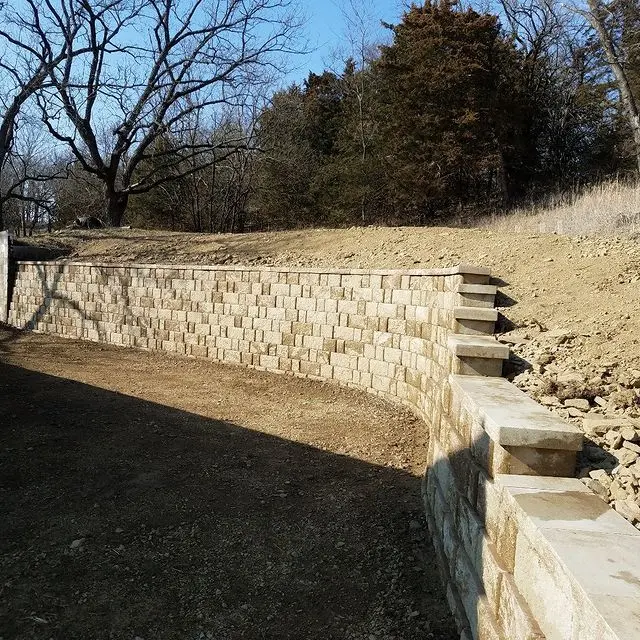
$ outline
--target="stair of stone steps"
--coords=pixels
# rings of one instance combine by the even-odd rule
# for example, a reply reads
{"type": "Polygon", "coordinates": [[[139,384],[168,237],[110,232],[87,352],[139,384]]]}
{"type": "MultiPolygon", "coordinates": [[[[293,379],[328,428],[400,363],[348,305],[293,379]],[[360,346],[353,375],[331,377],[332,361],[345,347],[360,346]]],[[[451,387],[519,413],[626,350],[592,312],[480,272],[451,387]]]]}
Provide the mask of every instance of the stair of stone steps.
{"type": "Polygon", "coordinates": [[[468,307],[463,306],[454,308],[454,318],[455,320],[454,333],[458,334],[475,335],[492,335],[495,329],[495,324],[498,317],[498,311],[492,308],[476,307],[468,307]]]}
{"type": "Polygon", "coordinates": [[[476,335],[464,335],[457,334],[449,336],[448,347],[454,357],[453,368],[455,374],[470,375],[501,376],[503,361],[509,358],[509,347],[502,344],[490,336],[476,335]]]}

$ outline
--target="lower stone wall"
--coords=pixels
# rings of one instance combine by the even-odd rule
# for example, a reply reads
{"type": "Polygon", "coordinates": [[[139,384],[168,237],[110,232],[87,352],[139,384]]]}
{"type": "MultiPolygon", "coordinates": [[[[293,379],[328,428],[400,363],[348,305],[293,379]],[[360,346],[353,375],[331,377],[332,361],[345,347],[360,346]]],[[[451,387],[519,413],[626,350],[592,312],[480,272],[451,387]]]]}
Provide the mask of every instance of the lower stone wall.
{"type": "Polygon", "coordinates": [[[495,287],[487,286],[488,271],[464,266],[450,269],[405,271],[352,271],[146,265],[109,265],[74,263],[18,262],[9,319],[13,326],[64,336],[177,353],[324,380],[332,380],[405,403],[428,421],[439,410],[441,383],[451,372],[501,366],[501,359],[476,357],[485,355],[474,334],[491,332],[496,313],[492,310],[495,287]],[[460,356],[448,340],[452,334],[468,333],[471,343],[460,356]]]}
{"type": "Polygon", "coordinates": [[[582,436],[573,426],[563,423],[500,376],[508,350],[491,336],[497,316],[494,306],[496,288],[490,284],[488,270],[467,266],[438,270],[392,271],[93,264],[80,263],[16,262],[8,320],[15,327],[70,337],[184,354],[358,387],[409,407],[427,422],[430,438],[423,492],[428,522],[450,604],[464,639],[640,639],[640,533],[572,476],[582,436]]]}
{"type": "Polygon", "coordinates": [[[0,231],[0,322],[7,322],[9,299],[9,236],[7,231],[0,231]]]}
{"type": "Polygon", "coordinates": [[[640,638],[640,532],[573,476],[577,453],[582,444],[582,433],[560,420],[504,379],[452,374],[444,383],[442,412],[430,426],[428,463],[423,485],[423,496],[429,525],[450,604],[465,639],[520,640],[554,639],[561,640],[590,640],[640,638]]]}

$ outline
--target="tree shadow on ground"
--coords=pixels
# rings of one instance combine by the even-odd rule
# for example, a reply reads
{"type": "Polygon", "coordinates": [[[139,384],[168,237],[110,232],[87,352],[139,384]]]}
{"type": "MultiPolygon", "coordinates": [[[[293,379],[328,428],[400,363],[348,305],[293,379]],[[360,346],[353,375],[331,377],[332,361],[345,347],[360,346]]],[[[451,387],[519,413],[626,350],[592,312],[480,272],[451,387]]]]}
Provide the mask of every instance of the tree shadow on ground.
{"type": "Polygon", "coordinates": [[[0,363],[0,511],[0,637],[11,638],[222,639],[302,638],[457,639],[423,523],[419,478],[395,469],[375,465],[122,394],[0,363]]]}

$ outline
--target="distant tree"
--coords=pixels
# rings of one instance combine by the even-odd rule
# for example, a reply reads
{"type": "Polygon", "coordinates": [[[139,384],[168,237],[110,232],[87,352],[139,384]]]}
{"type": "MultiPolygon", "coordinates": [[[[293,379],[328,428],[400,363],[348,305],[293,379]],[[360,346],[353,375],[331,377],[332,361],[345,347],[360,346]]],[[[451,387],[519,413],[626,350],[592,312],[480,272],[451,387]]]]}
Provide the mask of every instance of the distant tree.
{"type": "Polygon", "coordinates": [[[282,62],[281,54],[290,51],[298,23],[291,11],[291,0],[220,0],[210,3],[200,0],[103,0],[79,3],[75,0],[30,0],[26,6],[29,19],[22,19],[19,8],[13,13],[10,43],[19,49],[28,41],[35,50],[54,50],[58,41],[66,45],[64,63],[45,66],[46,79],[35,93],[43,122],[53,138],[67,148],[86,172],[95,176],[103,186],[105,218],[115,225],[120,225],[131,195],[143,193],[194,171],[190,159],[196,158],[197,171],[210,150],[207,144],[189,141],[194,113],[210,118],[222,110],[243,105],[257,85],[268,85],[282,62]],[[182,144],[162,153],[153,143],[163,135],[182,140],[182,144]],[[140,168],[152,167],[146,174],[140,168]]]}
{"type": "Polygon", "coordinates": [[[331,135],[323,133],[316,122],[315,127],[311,127],[307,117],[304,92],[299,86],[295,85],[278,92],[273,96],[269,106],[262,111],[257,121],[257,144],[260,150],[256,160],[256,192],[252,203],[256,211],[256,219],[263,226],[285,227],[317,223],[319,216],[317,203],[312,196],[312,185],[320,166],[320,155],[317,149],[320,140],[331,135]]]}
{"type": "Polygon", "coordinates": [[[358,208],[359,223],[364,224],[376,218],[380,220],[382,207],[380,197],[384,190],[384,183],[377,141],[378,128],[376,118],[376,76],[372,69],[372,62],[378,58],[382,35],[379,30],[384,26],[374,15],[371,7],[356,0],[342,0],[341,9],[345,24],[343,56],[346,60],[341,78],[344,89],[343,128],[340,134],[340,160],[338,169],[343,177],[341,190],[343,195],[342,199],[347,210],[353,210],[355,204],[358,208]]]}
{"type": "Polygon", "coordinates": [[[638,84],[639,73],[637,64],[640,58],[640,9],[636,0],[609,1],[605,0],[586,0],[585,6],[574,4],[574,11],[585,18],[595,31],[606,60],[615,79],[615,83],[634,147],[633,154],[635,158],[638,172],[640,172],[640,96],[638,84]]]}
{"type": "Polygon", "coordinates": [[[73,50],[72,43],[81,29],[82,17],[85,11],[83,3],[71,2],[63,15],[55,17],[57,21],[64,23],[67,38],[50,38],[49,33],[52,28],[52,23],[38,0],[26,0],[18,5],[7,2],[0,5],[0,229],[4,228],[3,207],[10,200],[19,200],[26,204],[30,202],[35,208],[39,208],[38,200],[31,201],[31,194],[42,190],[24,187],[26,183],[42,182],[47,177],[30,171],[37,169],[34,163],[25,164],[23,151],[16,153],[16,137],[21,118],[25,128],[31,129],[33,124],[26,121],[24,111],[27,104],[40,89],[47,84],[50,74],[71,56],[85,52],[80,46],[73,50]],[[21,165],[21,170],[16,170],[16,164],[21,165]]]}
{"type": "Polygon", "coordinates": [[[92,174],[85,172],[80,163],[69,157],[60,160],[65,166],[65,172],[60,171],[57,176],[52,179],[51,186],[55,208],[55,227],[64,227],[72,223],[76,217],[89,216],[99,216],[103,209],[103,188],[101,182],[92,174]]]}
{"type": "Polygon", "coordinates": [[[412,6],[405,14],[401,23],[393,28],[393,44],[382,47],[382,55],[376,64],[380,87],[384,146],[386,150],[393,195],[397,206],[405,208],[416,222],[424,223],[433,218],[435,212],[495,193],[503,200],[509,199],[509,176],[508,151],[518,144],[522,99],[517,80],[521,61],[512,44],[501,36],[497,16],[458,9],[446,2],[428,2],[423,6],[412,6]]]}

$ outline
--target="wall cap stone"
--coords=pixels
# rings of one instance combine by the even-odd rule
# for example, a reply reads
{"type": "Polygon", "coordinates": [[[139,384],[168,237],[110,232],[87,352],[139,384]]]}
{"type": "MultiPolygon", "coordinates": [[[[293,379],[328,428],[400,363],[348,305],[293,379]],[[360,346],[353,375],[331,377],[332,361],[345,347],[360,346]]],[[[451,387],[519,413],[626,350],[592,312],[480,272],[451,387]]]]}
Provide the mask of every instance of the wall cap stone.
{"type": "MultiPolygon", "coordinates": [[[[214,265],[192,264],[148,263],[107,263],[83,261],[73,261],[61,259],[53,261],[17,261],[17,264],[53,267],[58,266],[74,266],[104,268],[175,269],[195,269],[205,271],[235,271],[293,273],[330,274],[351,275],[379,275],[430,276],[472,275],[487,276],[491,274],[490,269],[466,264],[460,264],[452,267],[428,269],[359,269],[316,267],[297,267],[254,265],[214,265]]],[[[488,285],[472,285],[476,286],[490,286],[488,285]]]]}
{"type": "Polygon", "coordinates": [[[485,295],[491,295],[495,296],[497,293],[497,285],[476,284],[472,284],[464,283],[459,285],[458,289],[457,289],[459,293],[463,293],[485,295]]]}
{"type": "Polygon", "coordinates": [[[465,335],[455,334],[448,337],[448,348],[456,357],[487,358],[504,360],[509,358],[509,347],[499,342],[491,336],[475,335],[465,335]]]}
{"type": "Polygon", "coordinates": [[[640,637],[640,532],[577,479],[571,478],[527,477],[496,474],[495,481],[514,510],[514,515],[519,521],[519,536],[524,535],[528,542],[518,540],[518,560],[516,564],[516,579],[547,638],[569,637],[583,640],[629,640],[640,637]],[[554,612],[555,604],[565,602],[568,597],[568,607],[554,612]],[[554,589],[562,589],[561,593],[554,593],[554,589]]]}
{"type": "MultiPolygon", "coordinates": [[[[558,418],[504,378],[491,377],[450,375],[450,379],[453,391],[462,394],[471,407],[480,417],[483,427],[491,439],[502,446],[525,447],[577,451],[582,448],[583,433],[576,427],[558,418]]],[[[453,336],[459,338],[465,336],[453,336]]]]}
{"type": "Polygon", "coordinates": [[[460,320],[471,320],[491,322],[497,321],[498,316],[498,312],[495,308],[474,307],[460,306],[454,308],[454,318],[460,320]]]}

